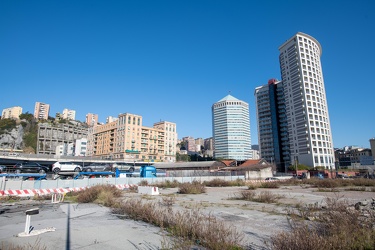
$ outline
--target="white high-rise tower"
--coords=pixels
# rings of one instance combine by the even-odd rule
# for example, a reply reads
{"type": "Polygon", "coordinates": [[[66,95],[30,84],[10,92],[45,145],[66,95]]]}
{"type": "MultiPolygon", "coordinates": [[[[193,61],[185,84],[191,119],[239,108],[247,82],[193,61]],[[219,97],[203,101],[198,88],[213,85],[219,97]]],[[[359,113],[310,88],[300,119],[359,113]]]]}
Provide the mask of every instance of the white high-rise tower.
{"type": "Polygon", "coordinates": [[[279,47],[280,54],[279,58],[285,99],[285,107],[288,126],[288,130],[290,147],[291,161],[315,167],[320,166],[327,168],[334,168],[334,153],[329,115],[321,64],[320,58],[322,53],[322,48],[318,41],[309,35],[299,32],[279,47]]]}
{"type": "Polygon", "coordinates": [[[251,150],[250,123],[249,114],[249,104],[238,99],[230,95],[229,95],[212,105],[213,126],[214,148],[214,157],[224,159],[243,160],[252,159],[251,150]]]}

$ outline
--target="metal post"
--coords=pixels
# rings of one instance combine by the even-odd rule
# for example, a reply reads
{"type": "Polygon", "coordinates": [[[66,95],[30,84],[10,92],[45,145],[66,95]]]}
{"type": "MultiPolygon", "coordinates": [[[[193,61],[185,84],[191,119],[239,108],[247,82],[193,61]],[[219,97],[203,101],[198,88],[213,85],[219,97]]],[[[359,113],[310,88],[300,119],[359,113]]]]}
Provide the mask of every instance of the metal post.
{"type": "Polygon", "coordinates": [[[27,234],[27,236],[30,232],[30,223],[31,217],[30,215],[26,215],[25,232],[24,230],[25,234],[27,234]]]}

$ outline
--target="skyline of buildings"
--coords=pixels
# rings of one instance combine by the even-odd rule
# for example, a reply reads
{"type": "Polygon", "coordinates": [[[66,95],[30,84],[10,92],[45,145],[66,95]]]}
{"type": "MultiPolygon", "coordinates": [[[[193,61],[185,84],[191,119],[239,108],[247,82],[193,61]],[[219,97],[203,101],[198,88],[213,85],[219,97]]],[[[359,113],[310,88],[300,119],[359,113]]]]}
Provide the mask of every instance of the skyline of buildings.
{"type": "MultiPolygon", "coordinates": [[[[279,47],[279,61],[282,80],[270,79],[268,84],[255,88],[258,137],[260,156],[270,162],[275,163],[279,171],[285,170],[289,165],[302,164],[314,167],[322,166],[329,169],[334,167],[335,161],[331,127],[320,58],[322,51],[320,43],[313,37],[302,32],[298,32],[279,47]]],[[[175,128],[176,124],[167,122],[155,123],[152,128],[142,127],[142,116],[127,114],[120,114],[118,118],[110,116],[106,118],[106,124],[98,124],[98,115],[92,114],[86,114],[86,123],[94,128],[88,129],[88,137],[92,134],[92,138],[88,138],[88,144],[87,153],[102,156],[110,156],[114,158],[140,158],[150,160],[164,160],[173,161],[172,152],[176,152],[177,133],[166,134],[171,128],[175,128]],[[129,131],[122,131],[127,128],[133,131],[129,139],[129,131]]],[[[212,126],[214,157],[219,158],[234,159],[239,160],[252,159],[249,108],[249,104],[229,95],[212,105],[212,126]]],[[[36,102],[33,116],[38,119],[48,119],[50,104],[36,102]]],[[[199,152],[201,147],[206,142],[202,139],[198,141],[191,136],[184,136],[187,151],[199,152]]],[[[63,109],[62,119],[75,120],[75,110],[63,109]]],[[[15,115],[17,106],[3,110],[3,118],[15,115]]],[[[43,141],[43,151],[46,151],[45,147],[49,142],[43,141]]],[[[372,149],[374,144],[370,139],[372,149]]]]}
{"type": "Polygon", "coordinates": [[[214,144],[214,157],[217,158],[226,159],[243,160],[252,159],[251,150],[250,118],[249,117],[249,104],[230,95],[228,95],[212,105],[212,120],[214,144]]]}

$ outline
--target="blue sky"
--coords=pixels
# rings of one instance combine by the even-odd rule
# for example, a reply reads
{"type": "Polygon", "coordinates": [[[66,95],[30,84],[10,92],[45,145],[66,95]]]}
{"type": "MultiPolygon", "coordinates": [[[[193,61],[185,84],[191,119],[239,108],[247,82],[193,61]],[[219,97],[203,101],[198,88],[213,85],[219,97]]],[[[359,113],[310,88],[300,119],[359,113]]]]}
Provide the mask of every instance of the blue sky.
{"type": "Polygon", "coordinates": [[[32,113],[36,101],[51,104],[50,117],[66,108],[76,110],[76,119],[84,121],[86,113],[97,113],[101,122],[108,116],[116,116],[120,113],[142,114],[145,127],[164,119],[177,123],[179,138],[189,136],[206,138],[212,136],[211,106],[230,92],[233,96],[250,104],[250,115],[252,144],[258,144],[254,91],[255,87],[266,84],[269,78],[281,79],[278,60],[278,47],[298,31],[306,33],[316,38],[322,45],[322,64],[334,143],[335,148],[351,144],[369,148],[369,139],[375,136],[375,116],[372,105],[375,88],[371,77],[375,70],[375,1],[286,1],[198,0],[180,1],[176,0],[128,1],[50,1],[2,0],[0,4],[0,110],[14,106],[21,106],[24,112],[32,113]]]}

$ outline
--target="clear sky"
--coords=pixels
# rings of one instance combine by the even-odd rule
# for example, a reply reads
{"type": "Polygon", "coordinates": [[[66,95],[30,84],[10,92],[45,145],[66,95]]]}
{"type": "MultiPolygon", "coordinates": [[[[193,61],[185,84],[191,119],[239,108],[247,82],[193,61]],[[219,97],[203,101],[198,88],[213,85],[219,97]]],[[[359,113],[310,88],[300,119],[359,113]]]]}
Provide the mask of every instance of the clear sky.
{"type": "Polygon", "coordinates": [[[375,136],[375,113],[373,108],[375,85],[371,77],[375,70],[375,1],[320,0],[314,1],[204,0],[169,0],[79,1],[71,0],[57,1],[1,0],[0,5],[0,110],[15,106],[21,106],[25,112],[33,113],[35,102],[50,103],[50,117],[66,108],[76,110],[76,119],[84,122],[86,113],[99,114],[99,121],[105,122],[106,117],[126,113],[142,115],[145,127],[164,120],[177,123],[178,137],[189,136],[205,138],[212,136],[211,105],[231,93],[234,97],[250,103],[250,116],[252,144],[258,144],[254,91],[256,87],[266,84],[269,78],[281,79],[278,58],[278,47],[297,32],[304,32],[316,38],[322,46],[322,64],[334,144],[335,148],[350,145],[369,147],[369,139],[375,136]]]}

